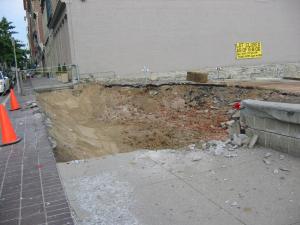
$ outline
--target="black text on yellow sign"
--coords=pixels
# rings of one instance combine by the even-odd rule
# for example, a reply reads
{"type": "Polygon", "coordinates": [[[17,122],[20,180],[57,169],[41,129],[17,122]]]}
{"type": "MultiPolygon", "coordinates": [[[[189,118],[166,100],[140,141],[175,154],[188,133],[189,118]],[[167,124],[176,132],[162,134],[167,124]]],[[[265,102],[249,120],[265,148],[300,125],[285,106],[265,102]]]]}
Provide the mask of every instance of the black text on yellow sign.
{"type": "Polygon", "coordinates": [[[262,43],[260,42],[240,42],[236,43],[236,59],[248,59],[261,58],[262,56],[262,43]]]}

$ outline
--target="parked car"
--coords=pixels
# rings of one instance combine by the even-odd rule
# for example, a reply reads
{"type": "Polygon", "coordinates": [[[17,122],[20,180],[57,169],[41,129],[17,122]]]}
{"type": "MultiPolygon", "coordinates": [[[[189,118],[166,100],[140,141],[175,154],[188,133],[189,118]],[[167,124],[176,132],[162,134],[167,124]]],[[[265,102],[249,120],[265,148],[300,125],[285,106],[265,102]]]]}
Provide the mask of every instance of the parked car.
{"type": "Polygon", "coordinates": [[[0,93],[2,94],[7,92],[10,88],[10,80],[6,75],[4,72],[0,71],[0,93]]]}

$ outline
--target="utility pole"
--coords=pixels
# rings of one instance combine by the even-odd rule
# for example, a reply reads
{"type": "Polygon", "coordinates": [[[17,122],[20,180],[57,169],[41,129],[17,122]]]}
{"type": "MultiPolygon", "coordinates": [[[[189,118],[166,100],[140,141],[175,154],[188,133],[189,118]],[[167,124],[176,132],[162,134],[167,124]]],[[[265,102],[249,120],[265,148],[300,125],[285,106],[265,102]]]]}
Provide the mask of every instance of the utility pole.
{"type": "Polygon", "coordinates": [[[15,41],[12,37],[11,40],[13,46],[14,52],[15,67],[15,71],[17,83],[17,93],[19,94],[21,93],[20,88],[20,86],[18,72],[17,59],[16,54],[15,41]]]}

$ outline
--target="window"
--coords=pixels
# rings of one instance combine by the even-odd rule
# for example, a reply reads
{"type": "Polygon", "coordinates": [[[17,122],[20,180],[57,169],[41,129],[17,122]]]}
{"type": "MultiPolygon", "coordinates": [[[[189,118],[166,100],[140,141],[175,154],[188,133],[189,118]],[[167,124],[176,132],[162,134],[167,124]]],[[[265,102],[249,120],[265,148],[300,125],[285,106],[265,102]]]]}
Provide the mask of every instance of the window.
{"type": "Polygon", "coordinates": [[[47,17],[48,21],[51,19],[52,15],[52,11],[51,0],[46,0],[46,5],[47,17]]]}

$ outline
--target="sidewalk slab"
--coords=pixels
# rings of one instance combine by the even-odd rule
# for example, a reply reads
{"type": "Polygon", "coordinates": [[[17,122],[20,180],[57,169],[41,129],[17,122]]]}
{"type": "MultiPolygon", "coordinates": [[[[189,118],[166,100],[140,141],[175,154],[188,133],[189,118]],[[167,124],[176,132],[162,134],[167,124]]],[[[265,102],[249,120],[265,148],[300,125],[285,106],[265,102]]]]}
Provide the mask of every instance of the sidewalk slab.
{"type": "Polygon", "coordinates": [[[42,77],[40,78],[31,78],[29,81],[32,85],[34,91],[39,92],[44,92],[57,90],[64,89],[73,88],[73,84],[72,82],[66,83],[59,82],[59,81],[53,78],[50,78],[42,77]]]}
{"type": "MultiPolygon", "coordinates": [[[[0,148],[0,225],[18,224],[19,225],[58,224],[74,224],[71,215],[67,199],[57,170],[56,163],[48,138],[46,129],[42,122],[42,118],[35,115],[33,109],[22,109],[17,111],[9,112],[9,115],[18,136],[22,138],[20,142],[16,144],[0,148]],[[62,205],[64,211],[58,211],[62,205]]],[[[32,93],[32,89],[29,83],[25,83],[27,95],[23,97],[18,97],[20,104],[24,106],[25,101],[31,101],[35,99],[32,93]]]]}
{"type": "Polygon", "coordinates": [[[231,158],[201,150],[170,150],[153,151],[143,150],[127,153],[117,154],[89,160],[78,160],[65,163],[59,163],[58,167],[77,222],[80,225],[98,224],[113,225],[117,224],[128,225],[163,225],[167,224],[178,225],[186,224],[193,225],[217,225],[221,224],[240,225],[292,225],[300,222],[300,193],[299,189],[300,181],[300,159],[269,149],[260,147],[252,149],[241,148],[233,151],[238,156],[231,158]],[[268,158],[270,165],[264,162],[266,153],[272,153],[268,158]]]}

